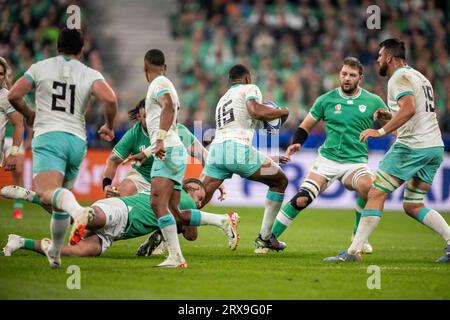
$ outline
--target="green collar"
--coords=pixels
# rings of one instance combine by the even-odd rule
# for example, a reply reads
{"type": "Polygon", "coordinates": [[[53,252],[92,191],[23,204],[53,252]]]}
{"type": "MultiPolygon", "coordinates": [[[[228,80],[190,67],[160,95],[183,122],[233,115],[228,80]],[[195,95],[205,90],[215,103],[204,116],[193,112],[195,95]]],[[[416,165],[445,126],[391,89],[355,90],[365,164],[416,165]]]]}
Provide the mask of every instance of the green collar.
{"type": "Polygon", "coordinates": [[[341,87],[338,87],[337,90],[338,93],[342,98],[347,99],[354,99],[358,98],[361,94],[362,92],[362,88],[360,87],[358,87],[358,93],[352,96],[348,96],[344,95],[344,93],[342,91],[341,87]]]}
{"type": "Polygon", "coordinates": [[[234,88],[240,85],[243,85],[240,83],[236,83],[234,84],[229,88],[234,88]]]}

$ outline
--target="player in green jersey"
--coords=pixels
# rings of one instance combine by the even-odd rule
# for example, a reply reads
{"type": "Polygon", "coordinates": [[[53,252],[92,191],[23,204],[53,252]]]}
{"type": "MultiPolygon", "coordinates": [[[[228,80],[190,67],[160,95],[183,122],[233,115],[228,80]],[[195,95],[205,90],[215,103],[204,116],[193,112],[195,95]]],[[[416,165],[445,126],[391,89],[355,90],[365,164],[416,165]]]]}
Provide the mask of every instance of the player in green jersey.
{"type": "MultiPolygon", "coordinates": [[[[99,200],[90,206],[95,212],[94,218],[87,224],[87,231],[84,238],[75,245],[62,245],[61,256],[99,256],[111,247],[114,241],[136,238],[151,233],[156,234],[159,230],[158,220],[154,213],[149,205],[149,192],[126,197],[117,197],[99,200]]],[[[180,209],[184,210],[182,215],[176,216],[178,232],[183,234],[187,240],[195,240],[185,234],[186,226],[211,225],[216,226],[224,231],[229,241],[229,245],[232,250],[236,249],[239,238],[236,225],[239,217],[236,213],[220,214],[211,214],[197,210],[205,196],[205,187],[198,179],[189,179],[184,182],[179,205],[180,209]],[[200,215],[203,219],[195,219],[200,215]],[[209,219],[204,219],[205,215],[209,219]]],[[[8,238],[8,242],[3,250],[4,256],[11,256],[17,249],[26,249],[38,252],[43,254],[46,249],[51,243],[50,239],[34,240],[11,234],[8,238]]],[[[158,243],[156,238],[153,247],[155,247],[158,243]]]]}
{"type": "MultiPolygon", "coordinates": [[[[363,67],[357,58],[349,57],[344,60],[340,73],[340,86],[324,94],[317,98],[310,112],[300,125],[293,138],[293,143],[288,148],[286,152],[287,157],[300,150],[310,132],[320,120],[324,120],[327,137],[324,143],[320,148],[318,156],[300,187],[298,192],[280,211],[272,228],[272,232],[275,237],[279,237],[299,213],[309,205],[328,187],[336,180],[340,181],[346,189],[356,191],[358,195],[357,215],[354,230],[355,234],[360,218],[360,213],[364,207],[368,191],[372,183],[372,174],[370,169],[367,165],[368,153],[367,143],[359,142],[359,136],[362,131],[371,127],[375,119],[380,115],[386,116],[378,110],[388,110],[382,99],[359,86],[363,76],[363,67]]],[[[366,251],[371,252],[372,248],[366,242],[366,251]]]]}
{"type": "Polygon", "coordinates": [[[446,221],[439,212],[426,206],[424,202],[426,194],[430,191],[435,174],[443,161],[444,151],[444,145],[435,110],[434,98],[432,85],[426,77],[418,71],[407,65],[405,43],[398,39],[386,39],[379,44],[378,59],[377,59],[379,75],[383,77],[389,76],[387,95],[388,104],[392,112],[392,119],[378,130],[366,129],[360,134],[360,141],[367,141],[368,137],[377,138],[396,131],[396,141],[385,155],[379,165],[375,180],[369,191],[367,204],[363,211],[360,225],[354,239],[348,249],[342,251],[336,256],[325,258],[325,261],[336,262],[361,261],[362,244],[366,241],[376,228],[381,218],[385,202],[391,193],[404,184],[403,209],[407,215],[429,228],[441,236],[447,245],[444,255],[435,262],[450,263],[450,227],[446,221]]]}

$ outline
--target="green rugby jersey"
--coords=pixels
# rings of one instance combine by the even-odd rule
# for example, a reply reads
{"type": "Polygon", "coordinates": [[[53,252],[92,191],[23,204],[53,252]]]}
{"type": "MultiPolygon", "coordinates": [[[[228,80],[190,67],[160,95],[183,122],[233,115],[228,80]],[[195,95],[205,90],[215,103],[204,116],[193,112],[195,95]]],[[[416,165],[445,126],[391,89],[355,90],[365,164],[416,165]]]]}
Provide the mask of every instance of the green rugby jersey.
{"type": "Polygon", "coordinates": [[[13,130],[13,125],[9,122],[8,121],[5,132],[5,137],[10,138],[14,137],[13,136],[14,128],[13,130]]]}
{"type": "MultiPolygon", "coordinates": [[[[140,123],[136,123],[132,128],[130,128],[115,146],[112,151],[121,159],[124,160],[131,154],[133,155],[138,153],[149,147],[150,141],[147,133],[140,123]]],[[[178,124],[177,127],[180,138],[183,144],[187,148],[194,142],[195,138],[191,132],[182,124],[178,124]]],[[[140,166],[133,166],[146,180],[150,182],[150,175],[154,159],[152,155],[140,166]]]]}
{"type": "MultiPolygon", "coordinates": [[[[159,228],[158,220],[151,208],[150,203],[150,197],[149,193],[139,193],[132,196],[117,198],[124,202],[129,209],[127,226],[124,234],[122,238],[127,239],[139,237],[150,233],[159,228]]],[[[197,209],[195,201],[183,190],[181,190],[181,194],[179,206],[180,210],[197,209]]]]}
{"type": "Polygon", "coordinates": [[[355,96],[349,97],[344,95],[339,87],[328,92],[318,97],[310,111],[310,115],[317,121],[323,120],[325,125],[326,135],[326,140],[319,149],[319,153],[326,158],[341,163],[366,163],[368,158],[368,146],[366,142],[360,142],[359,139],[361,132],[371,127],[374,121],[373,116],[376,110],[381,108],[387,109],[386,105],[380,97],[362,88],[355,96]]]}

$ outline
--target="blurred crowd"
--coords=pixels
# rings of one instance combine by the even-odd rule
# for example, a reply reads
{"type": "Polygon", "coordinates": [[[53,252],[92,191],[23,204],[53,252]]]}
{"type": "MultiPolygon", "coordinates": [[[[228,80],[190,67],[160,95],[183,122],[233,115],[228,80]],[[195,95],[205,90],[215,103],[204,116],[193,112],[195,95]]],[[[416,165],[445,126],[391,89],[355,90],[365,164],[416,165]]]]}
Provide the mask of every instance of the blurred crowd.
{"type": "MultiPolygon", "coordinates": [[[[57,55],[56,46],[59,30],[66,26],[66,21],[68,17],[66,10],[69,5],[78,3],[80,1],[66,0],[0,0],[0,56],[6,58],[11,68],[11,72],[8,78],[8,85],[12,85],[16,80],[22,76],[33,63],[57,55]]],[[[101,109],[94,102],[89,107],[86,117],[89,145],[93,147],[109,145],[98,138],[96,132],[103,123],[103,117],[101,109]]],[[[108,74],[104,73],[102,59],[91,33],[82,26],[85,38],[84,50],[81,60],[91,67],[102,72],[109,82],[108,74]]],[[[119,137],[128,126],[126,112],[121,111],[117,120],[117,127],[119,131],[119,137]]],[[[31,93],[27,98],[28,103],[34,106],[34,97],[31,93]]]]}
{"type": "MultiPolygon", "coordinates": [[[[182,106],[179,121],[192,128],[194,121],[201,120],[205,127],[214,127],[214,110],[219,97],[228,89],[227,72],[233,64],[242,63],[250,67],[254,81],[261,89],[265,98],[290,108],[291,114],[282,134],[282,144],[286,144],[292,131],[305,116],[318,96],[338,85],[338,71],[345,56],[357,56],[365,66],[362,86],[385,99],[387,81],[377,75],[376,61],[379,41],[389,37],[399,37],[407,43],[408,63],[425,74],[434,86],[436,108],[442,129],[446,137],[450,136],[450,13],[450,5],[443,1],[413,0],[409,1],[303,0],[292,1],[284,0],[179,0],[177,13],[170,17],[172,35],[179,48],[177,68],[179,78],[182,106]],[[366,10],[370,5],[379,5],[381,16],[381,29],[368,30],[366,22],[370,15],[366,10]]],[[[78,4],[83,1],[63,0],[0,0],[0,56],[5,57],[12,67],[11,83],[20,77],[32,63],[56,55],[56,42],[60,28],[64,27],[67,17],[66,8],[71,4],[78,4]]],[[[84,27],[85,45],[82,61],[101,72],[114,87],[114,82],[103,69],[102,59],[91,32],[84,27]]],[[[96,132],[103,121],[102,110],[95,105],[89,107],[86,120],[90,147],[109,147],[99,139],[96,132]]],[[[120,110],[116,122],[118,140],[129,125],[125,110],[120,110]]],[[[35,97],[29,96],[29,102],[33,103],[35,97]]]]}
{"type": "Polygon", "coordinates": [[[181,78],[182,103],[188,109],[182,121],[204,120],[214,127],[214,109],[219,97],[227,90],[227,71],[234,63],[242,63],[251,67],[255,83],[261,88],[264,98],[271,99],[290,108],[291,112],[286,128],[292,130],[304,118],[316,98],[321,94],[339,85],[337,73],[345,56],[356,56],[361,60],[365,68],[362,86],[386,99],[387,80],[378,76],[376,64],[379,41],[391,37],[398,37],[407,43],[408,63],[423,73],[434,84],[436,108],[444,132],[450,133],[450,61],[449,57],[450,37],[450,9],[445,1],[386,1],[306,0],[290,1],[284,0],[266,1],[262,0],[248,1],[216,0],[209,1],[195,0],[179,0],[179,12],[171,18],[172,34],[179,45],[178,71],[181,78]],[[371,5],[379,5],[381,16],[381,30],[368,30],[366,23],[369,15],[365,10],[371,5]]]}

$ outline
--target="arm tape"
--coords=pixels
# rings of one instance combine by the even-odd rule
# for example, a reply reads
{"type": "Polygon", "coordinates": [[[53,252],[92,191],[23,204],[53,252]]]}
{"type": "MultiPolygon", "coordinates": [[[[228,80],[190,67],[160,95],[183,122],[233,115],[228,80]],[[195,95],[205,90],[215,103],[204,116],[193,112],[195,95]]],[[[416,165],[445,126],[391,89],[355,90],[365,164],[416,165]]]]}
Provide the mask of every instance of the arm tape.
{"type": "Polygon", "coordinates": [[[293,139],[292,144],[299,144],[303,145],[306,140],[308,137],[308,132],[302,128],[300,127],[298,127],[294,135],[293,139]]]}
{"type": "Polygon", "coordinates": [[[103,186],[103,190],[104,190],[106,186],[111,185],[112,181],[112,179],[108,178],[104,177],[106,178],[103,178],[102,184],[103,186]]]}

